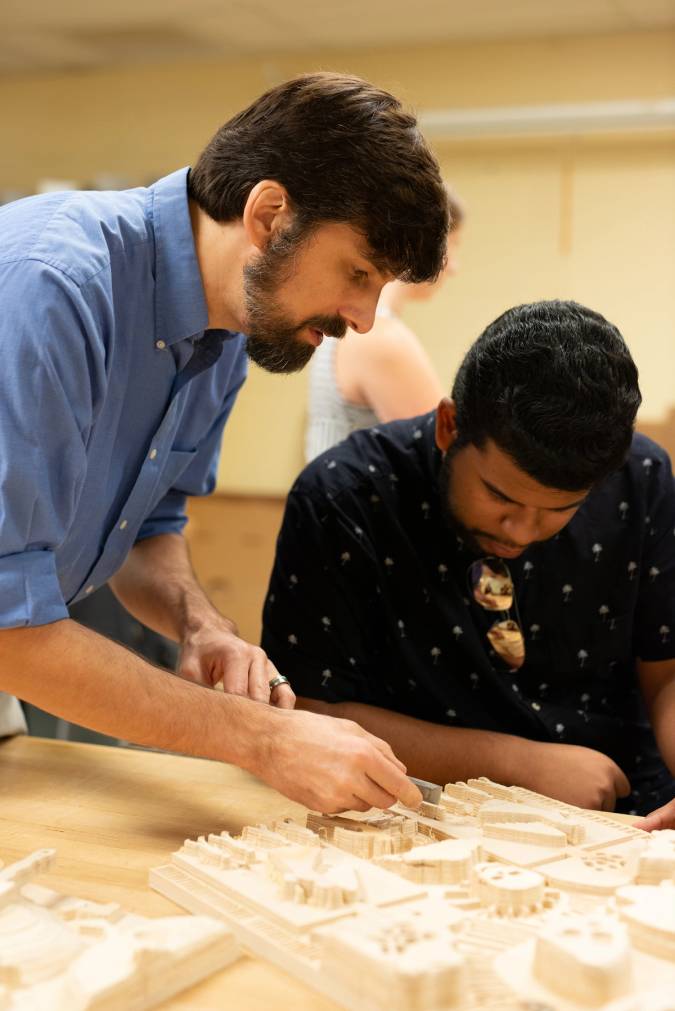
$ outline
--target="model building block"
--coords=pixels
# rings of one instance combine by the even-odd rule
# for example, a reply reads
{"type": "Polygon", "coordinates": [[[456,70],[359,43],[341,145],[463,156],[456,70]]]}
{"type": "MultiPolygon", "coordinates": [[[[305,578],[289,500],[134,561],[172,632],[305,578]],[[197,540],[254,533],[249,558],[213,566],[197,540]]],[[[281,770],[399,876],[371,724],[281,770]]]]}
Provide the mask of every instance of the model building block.
{"type": "Polygon", "coordinates": [[[359,1011],[408,1011],[413,1008],[461,1008],[468,997],[465,958],[455,947],[451,931],[461,917],[450,907],[440,902],[430,902],[412,909],[400,907],[364,912],[356,921],[342,922],[320,932],[321,967],[335,983],[334,996],[347,1006],[359,1011]],[[344,966],[349,966],[349,973],[344,972],[344,966]]]}
{"type": "Polygon", "coordinates": [[[633,945],[639,949],[663,959],[675,963],[675,885],[668,883],[657,886],[643,886],[625,887],[621,889],[618,896],[621,919],[627,924],[633,945]]]}
{"type": "Polygon", "coordinates": [[[31,881],[32,877],[48,869],[54,858],[53,850],[40,850],[0,871],[0,1011],[146,1011],[238,958],[238,951],[232,934],[222,922],[204,917],[176,916],[152,919],[126,913],[116,904],[101,904],[63,895],[31,881]]]}
{"type": "Polygon", "coordinates": [[[663,830],[653,834],[639,858],[637,880],[638,884],[655,884],[664,881],[675,881],[675,830],[663,830]]]}
{"type": "Polygon", "coordinates": [[[244,829],[240,838],[208,836],[189,841],[150,876],[151,885],[190,911],[221,917],[248,952],[270,961],[351,1011],[644,1011],[672,1011],[675,992],[675,832],[647,833],[598,813],[585,811],[527,791],[480,779],[446,786],[438,802],[426,799],[418,812],[405,808],[330,816],[308,813],[305,824],[287,821],[244,829]],[[640,994],[652,992],[643,1010],[640,994]],[[671,1004],[661,1001],[670,986],[671,1004]]]}
{"type": "Polygon", "coordinates": [[[632,958],[627,931],[615,918],[601,913],[586,916],[562,913],[543,927],[537,939],[533,973],[537,979],[548,985],[553,992],[587,1006],[598,1007],[614,998],[623,996],[629,992],[632,979],[632,958]]]}

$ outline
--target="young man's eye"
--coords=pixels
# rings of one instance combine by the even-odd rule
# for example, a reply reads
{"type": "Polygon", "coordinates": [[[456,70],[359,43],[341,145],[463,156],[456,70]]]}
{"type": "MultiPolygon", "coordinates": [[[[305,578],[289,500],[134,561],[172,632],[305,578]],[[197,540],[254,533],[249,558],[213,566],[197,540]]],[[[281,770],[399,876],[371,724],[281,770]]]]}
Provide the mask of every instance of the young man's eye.
{"type": "Polygon", "coordinates": [[[490,488],[489,490],[492,497],[499,502],[506,503],[510,501],[507,497],[495,489],[490,488]]]}
{"type": "Polygon", "coordinates": [[[368,272],[358,269],[353,273],[354,279],[357,283],[365,283],[368,278],[368,272]]]}

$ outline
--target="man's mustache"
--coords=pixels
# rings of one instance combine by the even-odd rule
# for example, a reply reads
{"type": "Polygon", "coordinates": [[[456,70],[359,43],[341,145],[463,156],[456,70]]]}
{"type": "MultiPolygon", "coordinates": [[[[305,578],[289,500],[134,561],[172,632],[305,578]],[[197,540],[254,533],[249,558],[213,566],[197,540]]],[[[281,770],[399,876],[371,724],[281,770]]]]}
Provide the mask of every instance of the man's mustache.
{"type": "Polygon", "coordinates": [[[340,339],[345,336],[348,326],[344,319],[340,316],[314,316],[305,321],[299,329],[306,327],[311,327],[321,331],[324,335],[340,339]]]}

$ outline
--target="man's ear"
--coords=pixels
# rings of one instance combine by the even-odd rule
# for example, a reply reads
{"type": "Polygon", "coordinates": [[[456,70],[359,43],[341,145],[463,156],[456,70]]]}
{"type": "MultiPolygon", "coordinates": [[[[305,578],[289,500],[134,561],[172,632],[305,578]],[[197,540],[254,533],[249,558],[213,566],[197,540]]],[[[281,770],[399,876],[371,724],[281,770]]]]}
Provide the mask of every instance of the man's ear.
{"type": "Polygon", "coordinates": [[[447,452],[457,439],[458,433],[456,422],[456,406],[453,400],[448,397],[443,397],[440,402],[436,410],[435,431],[435,438],[437,446],[443,453],[447,452]]]}
{"type": "Polygon", "coordinates": [[[286,230],[290,224],[293,216],[290,199],[284,186],[275,180],[262,180],[255,185],[250,192],[243,211],[242,221],[245,232],[251,244],[260,250],[264,250],[275,233],[286,230]]]}

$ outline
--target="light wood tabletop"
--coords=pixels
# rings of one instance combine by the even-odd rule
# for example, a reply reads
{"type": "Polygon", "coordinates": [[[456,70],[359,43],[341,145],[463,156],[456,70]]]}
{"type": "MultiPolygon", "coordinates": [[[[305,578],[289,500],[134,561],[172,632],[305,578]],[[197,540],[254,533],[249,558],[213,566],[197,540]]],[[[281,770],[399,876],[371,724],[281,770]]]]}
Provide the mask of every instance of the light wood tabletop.
{"type": "MultiPolygon", "coordinates": [[[[182,910],[147,886],[149,868],[164,863],[186,838],[225,830],[238,833],[246,825],[306,812],[245,772],[230,765],[166,754],[18,736],[0,742],[0,859],[7,863],[23,857],[37,848],[52,847],[58,851],[55,865],[37,880],[62,892],[97,901],[121,902],[128,911],[150,916],[176,915],[182,910]]],[[[160,1006],[165,1011],[269,1011],[337,1011],[337,1005],[312,991],[278,969],[259,960],[246,957],[160,1006]]]]}
{"type": "MultiPolygon", "coordinates": [[[[118,901],[129,911],[151,916],[175,915],[182,910],[147,886],[149,868],[164,863],[186,838],[225,830],[238,834],[244,826],[290,815],[304,817],[306,811],[239,769],[219,763],[167,754],[19,736],[0,742],[0,859],[7,863],[45,846],[58,850],[55,865],[39,881],[62,892],[102,902],[118,901]]],[[[338,1006],[271,965],[243,956],[238,962],[162,1005],[164,1011],[270,1011],[337,1011],[338,1006]]]]}

